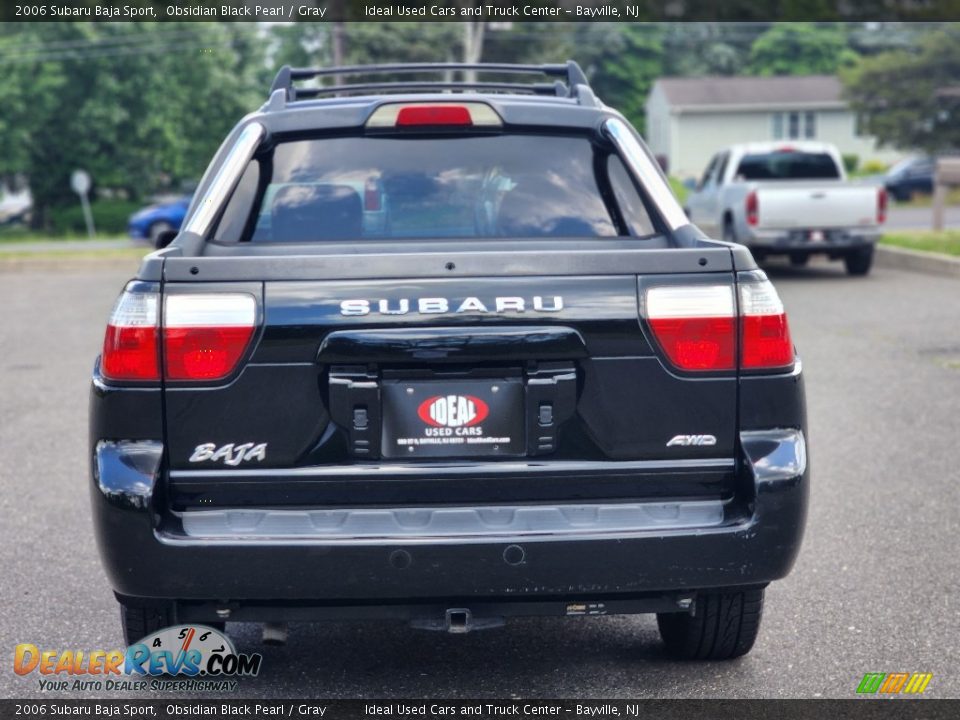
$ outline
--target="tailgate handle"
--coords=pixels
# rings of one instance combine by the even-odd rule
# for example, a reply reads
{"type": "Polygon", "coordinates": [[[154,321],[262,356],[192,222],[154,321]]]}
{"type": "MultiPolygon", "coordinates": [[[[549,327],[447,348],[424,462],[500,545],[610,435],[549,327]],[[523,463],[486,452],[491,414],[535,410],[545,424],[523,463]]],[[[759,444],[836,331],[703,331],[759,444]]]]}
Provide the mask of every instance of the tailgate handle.
{"type": "Polygon", "coordinates": [[[322,363],[373,363],[384,364],[398,362],[460,362],[497,361],[521,359],[550,360],[569,360],[588,357],[584,339],[577,330],[564,326],[502,326],[498,327],[439,327],[374,329],[334,331],[323,340],[316,359],[322,363]]]}

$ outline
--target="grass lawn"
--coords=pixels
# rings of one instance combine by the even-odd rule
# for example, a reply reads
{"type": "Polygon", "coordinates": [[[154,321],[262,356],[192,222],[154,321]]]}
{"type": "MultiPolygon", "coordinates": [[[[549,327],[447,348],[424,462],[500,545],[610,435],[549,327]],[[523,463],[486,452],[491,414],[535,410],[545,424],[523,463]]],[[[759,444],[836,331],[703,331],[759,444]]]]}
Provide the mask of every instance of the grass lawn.
{"type": "MultiPolygon", "coordinates": [[[[6,246],[16,244],[40,242],[83,241],[91,240],[87,234],[52,235],[47,233],[24,230],[0,230],[0,245],[6,246]]],[[[125,239],[122,234],[97,234],[92,240],[99,241],[125,239]]]]}
{"type": "Polygon", "coordinates": [[[681,205],[685,202],[690,191],[688,189],[680,180],[670,175],[669,179],[669,183],[674,194],[681,205]]]}
{"type": "Polygon", "coordinates": [[[960,230],[946,230],[941,232],[927,231],[916,231],[885,233],[880,243],[913,250],[933,252],[956,256],[960,256],[960,230]]]}
{"type": "Polygon", "coordinates": [[[148,247],[79,249],[74,247],[61,250],[18,250],[14,249],[0,252],[0,268],[5,264],[14,264],[24,261],[47,261],[58,263],[65,260],[70,261],[75,260],[82,261],[138,260],[153,250],[148,247]]]}

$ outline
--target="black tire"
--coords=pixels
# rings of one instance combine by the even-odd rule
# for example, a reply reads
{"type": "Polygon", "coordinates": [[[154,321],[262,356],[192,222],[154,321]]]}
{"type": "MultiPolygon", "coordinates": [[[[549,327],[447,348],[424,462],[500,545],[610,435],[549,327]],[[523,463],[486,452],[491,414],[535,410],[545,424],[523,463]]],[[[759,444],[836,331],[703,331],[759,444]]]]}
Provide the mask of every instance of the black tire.
{"type": "Polygon", "coordinates": [[[156,247],[157,242],[162,234],[174,230],[173,226],[169,223],[165,221],[156,221],[149,226],[148,231],[148,239],[150,243],[156,247]]]}
{"type": "Polygon", "coordinates": [[[657,615],[659,631],[668,652],[677,659],[694,660],[725,660],[739,657],[750,651],[758,635],[763,607],[764,589],[750,589],[749,590],[702,593],[697,596],[695,614],[691,616],[685,613],[661,613],[657,615]]]}
{"type": "Polygon", "coordinates": [[[722,240],[735,243],[738,242],[732,219],[729,217],[725,217],[723,224],[722,235],[722,240]]]}
{"type": "Polygon", "coordinates": [[[125,643],[129,646],[147,636],[173,624],[173,614],[169,607],[159,606],[138,607],[120,603],[120,609],[121,621],[125,643]]]}
{"type": "MultiPolygon", "coordinates": [[[[176,620],[170,607],[161,605],[140,607],[120,603],[121,624],[123,629],[124,639],[128,646],[155,632],[175,624],[176,620]]],[[[224,633],[226,622],[202,622],[197,624],[206,626],[224,633]]]]}
{"type": "Polygon", "coordinates": [[[797,267],[802,267],[807,265],[811,256],[805,254],[803,255],[790,255],[789,260],[791,265],[797,267]]]}
{"type": "Polygon", "coordinates": [[[864,276],[868,274],[871,268],[874,254],[874,247],[871,245],[849,252],[844,258],[844,263],[848,274],[852,276],[864,276]]]}

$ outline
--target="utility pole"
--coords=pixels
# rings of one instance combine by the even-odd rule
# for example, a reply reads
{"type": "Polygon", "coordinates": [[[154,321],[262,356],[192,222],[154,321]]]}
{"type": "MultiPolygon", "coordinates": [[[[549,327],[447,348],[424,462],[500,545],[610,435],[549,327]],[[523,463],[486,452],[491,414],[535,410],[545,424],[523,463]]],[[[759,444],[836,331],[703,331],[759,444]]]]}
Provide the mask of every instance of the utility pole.
{"type": "MultiPolygon", "coordinates": [[[[472,64],[479,63],[482,58],[484,34],[486,22],[475,22],[471,21],[462,23],[463,31],[463,62],[467,64],[472,64]]],[[[472,83],[477,81],[477,73],[473,70],[467,70],[464,74],[464,81],[472,83]]]]}
{"type": "MultiPolygon", "coordinates": [[[[337,67],[344,65],[344,52],[346,28],[343,19],[345,11],[344,0],[334,0],[332,9],[335,20],[333,24],[332,35],[332,57],[333,65],[337,67]]],[[[341,77],[337,74],[333,79],[335,85],[341,85],[341,77]]]]}

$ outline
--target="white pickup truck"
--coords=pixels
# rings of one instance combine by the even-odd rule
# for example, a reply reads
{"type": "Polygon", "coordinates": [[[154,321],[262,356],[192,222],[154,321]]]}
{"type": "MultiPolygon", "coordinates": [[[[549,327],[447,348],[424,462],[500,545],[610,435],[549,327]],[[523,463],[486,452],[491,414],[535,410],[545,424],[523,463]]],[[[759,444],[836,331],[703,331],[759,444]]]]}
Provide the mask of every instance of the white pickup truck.
{"type": "Polygon", "coordinates": [[[832,259],[843,259],[850,275],[866,275],[871,267],[874,247],[887,212],[887,194],[883,187],[848,182],[840,155],[835,147],[826,143],[790,141],[738,144],[717,153],[710,161],[694,192],[688,197],[685,208],[690,219],[707,234],[747,245],[758,260],[772,254],[787,254],[793,264],[804,265],[812,254],[826,254],[832,259]]]}

